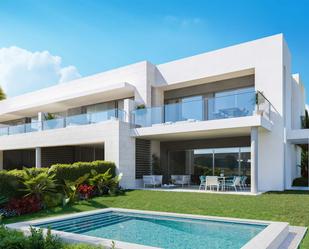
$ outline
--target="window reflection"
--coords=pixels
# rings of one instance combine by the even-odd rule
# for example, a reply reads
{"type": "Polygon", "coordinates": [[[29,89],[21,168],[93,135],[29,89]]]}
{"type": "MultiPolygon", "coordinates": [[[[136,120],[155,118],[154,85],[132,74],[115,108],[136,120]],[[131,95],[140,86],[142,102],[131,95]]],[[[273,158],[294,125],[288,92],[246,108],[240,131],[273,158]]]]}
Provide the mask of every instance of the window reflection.
{"type": "Polygon", "coordinates": [[[250,155],[250,147],[232,147],[228,148],[222,148],[200,149],[188,150],[176,151],[172,151],[168,152],[168,176],[175,174],[190,174],[192,177],[192,181],[198,183],[199,176],[204,175],[215,175],[219,176],[221,174],[228,177],[231,176],[245,176],[250,177],[250,162],[251,164],[250,155]]]}

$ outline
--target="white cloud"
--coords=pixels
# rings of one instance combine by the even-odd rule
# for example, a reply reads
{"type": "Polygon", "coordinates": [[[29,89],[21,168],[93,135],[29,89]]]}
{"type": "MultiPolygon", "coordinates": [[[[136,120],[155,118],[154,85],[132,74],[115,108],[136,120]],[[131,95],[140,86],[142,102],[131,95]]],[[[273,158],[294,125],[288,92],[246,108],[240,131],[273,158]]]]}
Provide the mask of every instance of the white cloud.
{"type": "Polygon", "coordinates": [[[188,27],[194,25],[196,25],[202,23],[202,19],[197,17],[189,18],[183,17],[183,18],[171,15],[168,15],[164,17],[164,20],[169,23],[179,25],[177,26],[184,27],[188,27]]]}
{"type": "Polygon", "coordinates": [[[75,66],[69,66],[62,68],[60,71],[60,76],[59,83],[64,83],[73,80],[77,78],[80,78],[81,76],[77,70],[75,66]]]}
{"type": "Polygon", "coordinates": [[[53,85],[57,83],[61,83],[81,77],[76,67],[72,66],[63,67],[61,57],[52,55],[47,51],[32,52],[21,48],[12,46],[7,48],[0,48],[0,84],[8,96],[13,96],[32,91],[53,85]]]}
{"type": "Polygon", "coordinates": [[[309,105],[307,103],[305,106],[305,108],[309,113],[309,105]]]}

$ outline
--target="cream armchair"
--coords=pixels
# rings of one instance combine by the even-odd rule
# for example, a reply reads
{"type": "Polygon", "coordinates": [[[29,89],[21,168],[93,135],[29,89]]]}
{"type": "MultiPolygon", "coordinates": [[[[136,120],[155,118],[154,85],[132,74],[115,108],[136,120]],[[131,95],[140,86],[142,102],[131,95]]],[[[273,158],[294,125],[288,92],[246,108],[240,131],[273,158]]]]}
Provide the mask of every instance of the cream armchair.
{"type": "Polygon", "coordinates": [[[156,186],[160,186],[161,188],[162,184],[162,180],[163,176],[161,175],[144,175],[143,178],[144,189],[148,184],[149,187],[149,185],[154,187],[156,186]]]}
{"type": "Polygon", "coordinates": [[[189,175],[171,175],[171,179],[174,184],[177,185],[181,185],[183,187],[185,185],[186,185],[190,186],[191,176],[189,175]]]}

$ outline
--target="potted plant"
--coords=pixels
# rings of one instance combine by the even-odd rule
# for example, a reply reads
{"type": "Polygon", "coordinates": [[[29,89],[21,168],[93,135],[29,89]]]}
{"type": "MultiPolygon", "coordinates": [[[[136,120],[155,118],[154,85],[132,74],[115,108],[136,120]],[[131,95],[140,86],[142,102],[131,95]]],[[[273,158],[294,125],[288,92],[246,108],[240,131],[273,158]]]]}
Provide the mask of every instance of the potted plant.
{"type": "Polygon", "coordinates": [[[264,99],[262,93],[258,92],[255,93],[255,98],[254,103],[255,101],[255,107],[254,114],[259,115],[263,115],[264,110],[260,109],[260,105],[264,103],[265,101],[265,97],[264,99]]]}
{"type": "Polygon", "coordinates": [[[140,104],[136,106],[136,108],[137,110],[141,109],[145,109],[146,108],[145,104],[140,104]]]}

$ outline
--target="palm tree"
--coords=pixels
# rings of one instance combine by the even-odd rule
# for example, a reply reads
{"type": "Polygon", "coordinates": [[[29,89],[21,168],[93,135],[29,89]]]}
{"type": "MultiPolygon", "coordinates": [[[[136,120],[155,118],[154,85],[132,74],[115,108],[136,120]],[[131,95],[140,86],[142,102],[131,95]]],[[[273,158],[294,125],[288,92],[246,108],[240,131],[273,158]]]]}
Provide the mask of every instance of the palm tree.
{"type": "Polygon", "coordinates": [[[50,175],[46,172],[36,172],[32,169],[23,168],[24,172],[22,183],[24,187],[22,190],[26,193],[25,196],[33,195],[37,197],[38,200],[44,201],[45,197],[52,194],[56,193],[56,188],[57,186],[55,178],[54,180],[55,175],[50,175]]]}
{"type": "Polygon", "coordinates": [[[6,95],[0,85],[0,101],[6,99],[6,95]]]}

